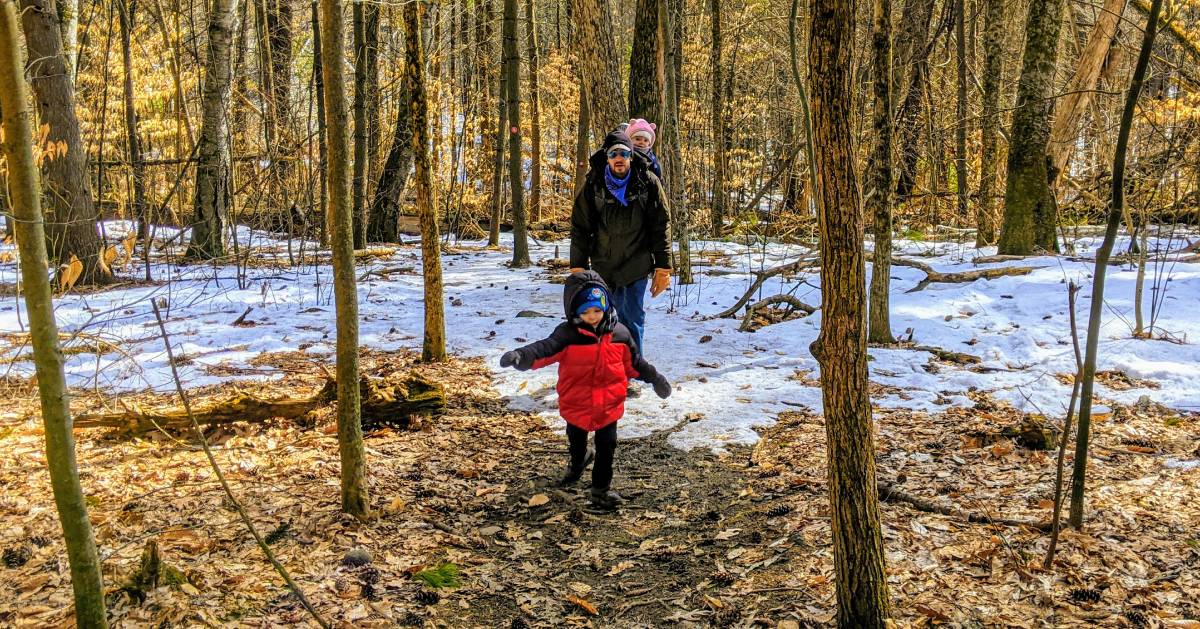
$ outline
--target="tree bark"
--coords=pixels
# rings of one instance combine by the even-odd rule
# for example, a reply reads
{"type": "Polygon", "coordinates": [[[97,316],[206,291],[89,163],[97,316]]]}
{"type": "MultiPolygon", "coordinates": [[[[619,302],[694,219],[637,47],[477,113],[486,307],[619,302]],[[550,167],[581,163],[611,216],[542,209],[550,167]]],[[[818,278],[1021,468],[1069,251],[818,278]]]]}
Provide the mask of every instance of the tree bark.
{"type": "Polygon", "coordinates": [[[579,94],[576,143],[575,151],[576,161],[573,196],[578,196],[584,186],[589,168],[589,162],[591,151],[589,139],[590,131],[591,109],[584,89],[580,89],[579,94]]]}
{"type": "Polygon", "coordinates": [[[575,38],[576,58],[581,67],[583,91],[589,104],[591,131],[597,143],[619,124],[628,120],[625,97],[620,80],[619,50],[614,43],[612,19],[608,0],[573,0],[573,23],[576,29],[575,38]]]}
{"type": "Polygon", "coordinates": [[[78,283],[108,283],[113,278],[102,258],[103,245],[96,228],[96,211],[90,189],[86,155],[75,110],[75,92],[63,52],[59,16],[52,0],[20,0],[20,17],[25,35],[28,63],[27,70],[37,109],[39,123],[48,128],[44,147],[65,146],[65,152],[57,150],[52,158],[41,159],[42,177],[45,188],[42,207],[46,219],[45,227],[51,261],[56,264],[67,263],[75,256],[85,267],[78,283]]]}
{"type": "Polygon", "coordinates": [[[524,203],[524,187],[522,170],[520,104],[520,59],[517,46],[517,31],[518,5],[517,0],[504,0],[503,41],[505,84],[507,89],[506,100],[509,127],[507,135],[507,145],[509,149],[509,175],[512,203],[514,245],[511,266],[515,268],[524,268],[530,265],[526,219],[524,203]]]}
{"type": "Polygon", "coordinates": [[[532,0],[525,0],[527,47],[529,62],[529,105],[531,120],[531,162],[529,214],[534,223],[540,222],[542,218],[541,198],[542,176],[541,120],[539,80],[540,63],[538,45],[536,13],[536,3],[532,0]]]}
{"type": "Polygon", "coordinates": [[[341,499],[343,511],[359,518],[368,517],[370,504],[366,479],[366,464],[360,420],[361,398],[358,383],[358,309],[353,247],[349,126],[343,66],[345,42],[342,0],[320,0],[321,51],[329,149],[327,171],[336,316],[337,337],[336,358],[337,363],[338,437],[341,471],[341,499]]]}
{"type": "MultiPolygon", "coordinates": [[[[503,183],[504,171],[504,157],[507,146],[508,128],[507,83],[508,73],[505,64],[507,58],[501,50],[501,61],[498,75],[496,104],[498,113],[493,160],[492,199],[488,245],[494,247],[499,245],[500,223],[503,217],[504,187],[503,183]]],[[[491,51],[491,37],[489,36],[487,47],[491,51]]]]}
{"type": "Polygon", "coordinates": [[[981,247],[993,244],[996,239],[996,215],[994,206],[999,146],[997,140],[1000,123],[999,111],[1003,70],[1003,48],[1005,37],[1004,4],[1002,0],[982,0],[985,4],[983,92],[982,97],[981,146],[979,193],[977,212],[976,246],[981,247]]]}
{"type": "Polygon", "coordinates": [[[374,153],[373,146],[375,139],[370,132],[371,126],[372,103],[377,101],[378,81],[377,61],[379,4],[365,0],[354,0],[353,14],[355,85],[353,104],[354,124],[353,208],[354,224],[354,243],[356,248],[363,248],[367,243],[370,219],[367,198],[367,181],[369,174],[370,156],[374,153]]]}
{"type": "Polygon", "coordinates": [[[839,626],[845,628],[885,628],[890,611],[885,571],[874,458],[873,431],[868,386],[865,317],[863,225],[851,133],[852,92],[851,74],[855,10],[853,0],[810,0],[812,21],[809,50],[816,159],[818,219],[821,237],[821,262],[822,320],[820,334],[810,348],[820,365],[828,450],[829,481],[839,626]]]}
{"type": "Polygon", "coordinates": [[[425,319],[422,357],[425,362],[440,362],[446,360],[445,334],[442,275],[438,229],[437,209],[432,190],[428,122],[428,105],[426,96],[424,70],[425,55],[420,36],[420,12],[424,12],[424,3],[417,1],[405,3],[404,10],[406,66],[405,71],[406,84],[412,100],[413,150],[415,157],[415,178],[417,205],[421,224],[425,319]]]}
{"type": "Polygon", "coordinates": [[[690,251],[690,213],[682,196],[683,173],[679,126],[679,96],[682,72],[682,40],[683,0],[666,0],[659,3],[665,55],[664,64],[666,73],[664,114],[661,137],[664,173],[671,212],[670,220],[675,232],[674,237],[678,244],[678,253],[673,265],[680,284],[693,284],[690,251]]]}
{"type": "Polygon", "coordinates": [[[895,341],[890,329],[890,270],[892,250],[892,154],[893,126],[891,96],[892,58],[891,26],[892,12],[891,0],[873,0],[872,64],[874,104],[873,119],[875,138],[870,171],[870,186],[866,195],[866,204],[873,217],[874,246],[870,294],[868,342],[891,345],[895,341]]]}
{"type": "Polygon", "coordinates": [[[62,52],[68,77],[74,87],[77,72],[78,58],[79,0],[56,0],[55,4],[59,19],[62,44],[62,52]]]}
{"type": "Polygon", "coordinates": [[[898,121],[896,134],[899,146],[900,169],[897,176],[896,193],[903,203],[915,188],[917,171],[920,155],[921,119],[925,111],[925,95],[929,69],[928,58],[933,45],[929,42],[934,0],[914,0],[906,5],[902,18],[901,35],[897,40],[900,65],[896,74],[906,77],[897,84],[905,89],[897,117],[898,121]]]}
{"type": "Polygon", "coordinates": [[[33,154],[32,115],[28,90],[23,73],[16,2],[0,2],[0,102],[8,183],[24,286],[46,443],[46,460],[67,551],[75,604],[75,624],[82,629],[101,629],[107,626],[101,564],[95,544],[77,468],[62,354],[58,346],[58,335],[47,268],[48,262],[37,169],[33,154]]]}
{"type": "Polygon", "coordinates": [[[967,65],[968,67],[965,24],[966,0],[956,0],[955,14],[955,33],[957,60],[957,93],[955,134],[956,146],[955,177],[957,194],[958,218],[965,221],[969,219],[969,180],[967,155],[968,115],[967,65]]]}
{"type": "Polygon", "coordinates": [[[713,238],[719,238],[723,235],[726,210],[726,183],[727,157],[725,149],[724,83],[722,77],[722,39],[720,9],[720,0],[710,0],[711,34],[710,63],[712,72],[711,127],[713,131],[712,146],[714,165],[714,172],[712,184],[711,230],[713,238]]]}
{"type": "Polygon", "coordinates": [[[406,86],[401,86],[397,99],[397,112],[392,143],[376,187],[375,194],[371,207],[368,231],[368,240],[376,242],[398,242],[401,203],[412,167],[413,159],[413,137],[411,96],[406,86]]]}
{"type": "Polygon", "coordinates": [[[292,26],[292,0],[258,0],[255,5],[256,27],[258,34],[258,59],[260,83],[259,91],[263,102],[263,128],[266,153],[269,161],[268,172],[268,210],[274,213],[289,208],[287,179],[290,161],[279,158],[280,154],[290,150],[290,138],[285,137],[284,130],[291,120],[290,105],[292,26]]]}
{"type": "Polygon", "coordinates": [[[1026,24],[1027,35],[1022,70],[1010,136],[1003,222],[999,239],[999,254],[1030,255],[1037,249],[1058,252],[1056,203],[1051,190],[1047,148],[1050,130],[1049,124],[1054,102],[1052,96],[1057,51],[1064,0],[1032,0],[1026,24]]]}
{"type": "Polygon", "coordinates": [[[134,103],[133,70],[131,39],[134,19],[132,3],[128,0],[116,0],[121,30],[122,52],[124,107],[127,144],[127,154],[132,172],[133,200],[130,215],[138,221],[139,238],[145,241],[149,236],[149,217],[145,200],[145,172],[137,129],[137,116],[134,103]]]}
{"type": "Polygon", "coordinates": [[[1096,256],[1080,396],[1079,419],[1073,470],[1070,510],[1070,524],[1078,530],[1083,527],[1085,489],[1092,403],[1098,351],[1099,336],[1103,313],[1105,281],[1108,263],[1116,240],[1125,206],[1125,178],[1126,160],[1135,111],[1142,88],[1158,28],[1162,0],[1153,0],[1149,12],[1139,55],[1123,111],[1114,158],[1111,201],[1107,215],[1105,236],[1096,256]]]}
{"type": "Polygon", "coordinates": [[[311,6],[311,19],[313,26],[313,65],[317,119],[318,161],[317,172],[320,183],[319,202],[320,242],[322,246],[329,246],[329,229],[332,225],[328,212],[328,178],[326,177],[328,161],[328,149],[326,127],[321,35],[319,8],[319,0],[313,0],[311,6]]]}
{"type": "Polygon", "coordinates": [[[660,5],[664,4],[666,0],[637,0],[636,7],[634,36],[630,61],[629,88],[629,113],[631,118],[642,118],[662,126],[665,83],[665,63],[663,30],[660,21],[660,5]]]}
{"type": "Polygon", "coordinates": [[[236,23],[237,0],[214,0],[209,14],[206,70],[202,93],[202,122],[197,152],[194,210],[188,256],[201,259],[221,257],[225,254],[224,225],[226,215],[233,202],[229,156],[230,135],[228,118],[232,83],[231,45],[236,23]]]}
{"type": "Polygon", "coordinates": [[[1064,173],[1078,134],[1079,123],[1091,100],[1092,91],[1096,89],[1101,71],[1117,32],[1117,28],[1128,0],[1106,0],[1096,19],[1095,26],[1080,56],[1075,71],[1055,109],[1055,118],[1050,132],[1049,149],[1052,172],[1056,178],[1064,173]]]}

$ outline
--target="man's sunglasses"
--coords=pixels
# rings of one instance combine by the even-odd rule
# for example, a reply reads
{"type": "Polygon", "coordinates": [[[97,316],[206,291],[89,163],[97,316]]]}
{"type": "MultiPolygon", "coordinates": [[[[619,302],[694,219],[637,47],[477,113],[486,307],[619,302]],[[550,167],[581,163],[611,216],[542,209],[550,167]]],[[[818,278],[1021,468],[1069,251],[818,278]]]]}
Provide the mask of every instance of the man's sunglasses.
{"type": "Polygon", "coordinates": [[[619,157],[624,158],[629,158],[631,154],[631,151],[625,150],[614,150],[607,153],[608,157],[611,159],[619,157]]]}

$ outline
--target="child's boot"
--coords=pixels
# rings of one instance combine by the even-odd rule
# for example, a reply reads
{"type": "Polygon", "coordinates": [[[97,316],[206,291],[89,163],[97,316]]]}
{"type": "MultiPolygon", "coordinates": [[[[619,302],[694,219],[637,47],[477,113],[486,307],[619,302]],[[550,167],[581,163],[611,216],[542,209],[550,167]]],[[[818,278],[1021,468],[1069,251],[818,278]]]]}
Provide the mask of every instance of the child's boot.
{"type": "Polygon", "coordinates": [[[589,448],[586,452],[582,460],[577,463],[573,461],[569,464],[566,472],[559,482],[559,486],[566,486],[571,485],[578,481],[584,472],[586,467],[594,460],[595,454],[593,450],[589,448]]]}
{"type": "Polygon", "coordinates": [[[589,497],[589,502],[594,506],[600,509],[607,510],[615,510],[620,503],[624,500],[620,495],[606,487],[593,487],[590,492],[589,497]]]}

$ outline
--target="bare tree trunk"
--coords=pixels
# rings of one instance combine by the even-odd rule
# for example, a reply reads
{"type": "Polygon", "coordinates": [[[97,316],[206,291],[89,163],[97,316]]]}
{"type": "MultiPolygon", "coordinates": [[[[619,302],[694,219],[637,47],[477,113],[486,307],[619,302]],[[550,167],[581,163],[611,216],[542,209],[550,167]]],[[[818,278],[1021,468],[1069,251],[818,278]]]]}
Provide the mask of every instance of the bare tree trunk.
{"type": "MultiPolygon", "coordinates": [[[[503,183],[504,171],[504,157],[507,146],[508,128],[507,84],[508,74],[505,65],[506,59],[502,50],[500,69],[498,74],[497,100],[498,120],[496,129],[493,161],[492,198],[488,246],[499,246],[500,223],[503,217],[504,187],[503,183]]],[[[491,37],[486,44],[491,51],[491,37]]]]}
{"type": "Polygon", "coordinates": [[[532,222],[536,223],[542,220],[541,196],[542,180],[542,150],[541,141],[542,131],[540,105],[539,77],[540,65],[538,46],[536,12],[536,3],[532,0],[525,0],[527,46],[529,61],[529,106],[531,118],[531,163],[529,213],[532,222]]]}
{"type": "Polygon", "coordinates": [[[574,184],[574,196],[578,196],[584,185],[589,168],[589,161],[591,153],[589,140],[590,130],[590,117],[591,109],[584,89],[580,89],[579,96],[576,143],[575,151],[576,161],[574,184]]]}
{"type": "Polygon", "coordinates": [[[134,18],[130,0],[116,0],[121,30],[125,120],[127,141],[127,152],[132,171],[133,201],[131,214],[138,222],[139,238],[144,241],[149,237],[149,217],[145,200],[145,169],[142,159],[137,128],[137,116],[134,103],[133,80],[133,68],[131,42],[134,18]]]}
{"type": "Polygon", "coordinates": [[[968,65],[965,26],[966,0],[956,0],[955,14],[955,34],[957,58],[957,93],[955,134],[956,146],[956,159],[955,168],[958,208],[958,218],[965,221],[969,219],[969,180],[967,156],[968,115],[967,66],[968,65]]]}
{"type": "Polygon", "coordinates": [[[1095,27],[1079,57],[1078,65],[1062,96],[1056,105],[1054,121],[1050,132],[1049,149],[1052,172],[1056,177],[1061,176],[1066,168],[1077,138],[1079,123],[1091,99],[1092,91],[1096,89],[1101,71],[1117,32],[1117,28],[1128,0],[1106,0],[1096,19],[1095,27]]]}
{"type": "Polygon", "coordinates": [[[55,4],[59,18],[62,44],[62,50],[67,74],[72,85],[74,85],[76,77],[78,61],[79,0],[56,0],[55,4]]]}
{"type": "Polygon", "coordinates": [[[629,117],[646,119],[659,125],[663,125],[663,106],[666,75],[663,30],[660,21],[660,5],[665,4],[665,0],[637,0],[636,7],[634,36],[630,61],[629,88],[629,117]]]}
{"type": "Polygon", "coordinates": [[[231,47],[233,33],[237,26],[237,0],[214,0],[209,14],[208,31],[208,46],[202,102],[202,122],[197,152],[194,212],[188,256],[198,258],[215,258],[225,255],[224,228],[226,215],[233,202],[231,185],[229,109],[232,84],[231,47]]]}
{"type": "Polygon", "coordinates": [[[866,203],[873,217],[874,246],[870,295],[868,342],[891,345],[895,341],[890,329],[890,272],[892,249],[892,149],[893,127],[891,95],[892,59],[891,31],[892,9],[891,0],[874,0],[872,37],[874,93],[873,125],[875,132],[875,143],[871,161],[870,184],[866,196],[866,203]]]}
{"type": "Polygon", "coordinates": [[[326,125],[321,33],[319,10],[319,0],[312,0],[311,13],[314,34],[313,43],[314,50],[313,59],[313,66],[317,115],[318,164],[317,169],[320,183],[319,200],[320,245],[329,246],[329,229],[333,226],[329,216],[328,195],[328,180],[326,176],[328,165],[328,150],[326,125]]]}
{"type": "Polygon", "coordinates": [[[1004,19],[1004,0],[983,0],[985,7],[983,91],[982,97],[983,111],[981,130],[982,154],[980,160],[980,187],[978,203],[976,246],[981,247],[993,244],[996,238],[996,216],[994,205],[998,158],[998,144],[997,139],[1000,122],[999,112],[1003,69],[1004,19]]]}
{"type": "Polygon", "coordinates": [[[901,35],[897,40],[899,66],[896,73],[906,78],[896,84],[904,91],[904,97],[899,99],[900,106],[896,131],[899,153],[899,171],[897,175],[896,190],[900,202],[905,202],[916,186],[917,168],[920,156],[921,120],[926,111],[925,99],[929,68],[928,58],[932,48],[929,40],[934,0],[913,0],[906,4],[902,19],[901,35]]]}
{"type": "Polygon", "coordinates": [[[289,104],[291,79],[291,36],[292,0],[257,0],[255,7],[260,85],[259,91],[263,102],[263,128],[266,154],[269,162],[267,176],[268,198],[268,211],[273,213],[290,208],[287,180],[290,171],[287,160],[280,159],[281,153],[291,150],[290,139],[285,136],[284,130],[290,123],[291,117],[289,104]]]}
{"type": "Polygon", "coordinates": [[[1078,530],[1083,527],[1085,489],[1092,403],[1098,351],[1098,345],[1103,309],[1106,271],[1125,207],[1125,171],[1129,140],[1138,99],[1142,89],[1158,26],[1162,0],[1152,0],[1139,55],[1122,114],[1113,166],[1112,195],[1107,215],[1105,237],[1096,255],[1080,399],[1079,420],[1074,461],[1069,523],[1078,530]]]}
{"type": "Polygon", "coordinates": [[[51,261],[56,264],[67,263],[75,256],[84,266],[79,283],[108,283],[113,278],[102,258],[102,243],[96,228],[97,215],[90,189],[86,155],[75,110],[75,92],[63,53],[59,16],[52,0],[20,0],[20,17],[25,35],[28,58],[27,70],[37,109],[39,123],[48,129],[45,145],[66,144],[66,154],[41,161],[42,177],[45,187],[43,207],[46,217],[45,227],[51,261]]]}
{"type": "Polygon", "coordinates": [[[372,126],[370,122],[372,103],[377,101],[378,79],[377,59],[379,7],[377,3],[365,0],[354,0],[353,17],[355,75],[355,87],[353,103],[354,127],[353,207],[354,225],[354,243],[356,248],[364,247],[367,241],[370,221],[367,198],[367,182],[369,174],[370,157],[374,152],[372,148],[376,141],[370,132],[372,126]]]}
{"type": "Polygon", "coordinates": [[[341,498],[343,511],[359,518],[367,518],[370,504],[366,479],[366,464],[360,419],[360,400],[358,358],[358,310],[353,248],[349,124],[343,66],[345,42],[342,0],[320,0],[321,52],[329,147],[327,171],[329,198],[329,217],[332,230],[332,250],[337,332],[337,409],[338,437],[341,468],[341,498]]]}
{"type": "Polygon", "coordinates": [[[682,40],[683,0],[666,0],[659,4],[665,54],[664,65],[666,74],[665,83],[666,104],[663,108],[665,113],[662,125],[663,163],[671,212],[671,223],[674,228],[674,237],[678,244],[678,253],[673,264],[681,284],[693,284],[690,254],[690,213],[682,195],[683,173],[679,126],[679,95],[682,70],[682,40]]]}
{"type": "Polygon", "coordinates": [[[397,112],[392,143],[377,185],[373,202],[371,206],[368,230],[368,240],[376,242],[399,242],[399,234],[400,206],[412,167],[414,146],[413,141],[412,111],[410,94],[406,86],[401,86],[397,101],[397,112]]]}
{"type": "Polygon", "coordinates": [[[828,454],[829,482],[839,627],[872,629],[887,627],[890,610],[884,562],[874,458],[873,431],[868,383],[865,319],[863,224],[851,132],[852,93],[851,76],[855,8],[853,0],[810,0],[812,22],[809,51],[816,158],[818,213],[821,238],[822,321],[819,336],[809,349],[820,364],[828,454]]]}
{"type": "Polygon", "coordinates": [[[591,131],[597,143],[619,124],[628,120],[624,94],[620,80],[620,53],[614,42],[612,21],[608,0],[572,0],[574,13],[572,22],[576,29],[575,38],[576,58],[581,67],[583,91],[589,104],[591,131]]]}
{"type": "Polygon", "coordinates": [[[421,219],[425,319],[422,357],[425,362],[440,362],[446,360],[445,332],[442,275],[438,229],[437,208],[433,198],[429,144],[428,104],[426,94],[424,71],[425,56],[420,35],[420,13],[424,11],[424,4],[418,0],[404,4],[404,11],[406,64],[405,71],[407,89],[411,95],[417,205],[421,219]]]}
{"type": "Polygon", "coordinates": [[[723,235],[726,210],[726,198],[727,156],[724,150],[725,146],[724,83],[722,77],[722,39],[720,9],[720,0],[710,0],[711,36],[710,62],[712,73],[712,98],[711,125],[713,132],[714,175],[712,184],[711,229],[713,238],[719,238],[723,235]]]}
{"type": "Polygon", "coordinates": [[[19,30],[15,2],[0,2],[0,111],[3,115],[3,149],[7,164],[8,183],[22,273],[46,443],[46,460],[67,551],[75,604],[75,624],[82,629],[101,629],[107,626],[101,567],[78,474],[62,354],[59,348],[51,288],[46,270],[48,262],[37,169],[32,150],[33,144],[29,91],[25,83],[21,58],[19,30]]]}
{"type": "Polygon", "coordinates": [[[503,46],[504,62],[504,71],[507,75],[506,84],[507,115],[510,125],[507,142],[509,149],[509,176],[511,188],[514,242],[512,264],[512,268],[524,268],[530,265],[527,234],[526,215],[523,203],[524,193],[521,152],[520,89],[520,59],[517,46],[517,19],[518,7],[517,0],[504,0],[503,46]]]}
{"type": "Polygon", "coordinates": [[[1038,249],[1057,252],[1057,209],[1050,183],[1047,148],[1050,131],[1049,124],[1054,102],[1052,95],[1062,12],[1066,0],[1032,0],[1026,24],[1027,35],[1021,75],[1010,137],[1004,211],[998,249],[1000,254],[1027,255],[1038,249]]]}

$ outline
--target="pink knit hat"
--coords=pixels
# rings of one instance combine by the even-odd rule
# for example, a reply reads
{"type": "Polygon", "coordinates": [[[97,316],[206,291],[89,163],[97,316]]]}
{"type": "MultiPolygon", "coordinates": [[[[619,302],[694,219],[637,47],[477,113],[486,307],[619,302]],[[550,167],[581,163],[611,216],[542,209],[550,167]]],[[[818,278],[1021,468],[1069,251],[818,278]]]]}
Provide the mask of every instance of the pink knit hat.
{"type": "Polygon", "coordinates": [[[632,140],[636,135],[644,133],[649,135],[651,148],[656,140],[656,124],[649,122],[644,119],[631,119],[625,132],[632,140]]]}

